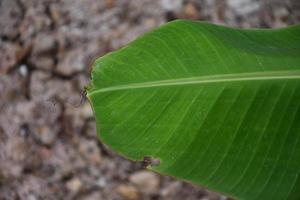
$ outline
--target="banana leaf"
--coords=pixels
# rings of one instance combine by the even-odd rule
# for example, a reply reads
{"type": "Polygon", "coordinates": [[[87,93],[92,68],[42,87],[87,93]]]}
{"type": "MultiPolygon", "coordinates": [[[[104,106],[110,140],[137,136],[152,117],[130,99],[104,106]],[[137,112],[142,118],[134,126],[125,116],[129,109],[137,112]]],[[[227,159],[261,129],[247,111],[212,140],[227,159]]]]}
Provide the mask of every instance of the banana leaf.
{"type": "Polygon", "coordinates": [[[300,200],[300,194],[300,25],[279,29],[237,29],[201,22],[178,20],[166,24],[155,30],[145,34],[121,49],[106,55],[96,60],[93,66],[92,79],[87,91],[87,95],[94,111],[100,140],[112,149],[128,159],[135,160],[153,159],[160,162],[147,167],[157,172],[196,184],[238,199],[255,200],[300,200]]]}

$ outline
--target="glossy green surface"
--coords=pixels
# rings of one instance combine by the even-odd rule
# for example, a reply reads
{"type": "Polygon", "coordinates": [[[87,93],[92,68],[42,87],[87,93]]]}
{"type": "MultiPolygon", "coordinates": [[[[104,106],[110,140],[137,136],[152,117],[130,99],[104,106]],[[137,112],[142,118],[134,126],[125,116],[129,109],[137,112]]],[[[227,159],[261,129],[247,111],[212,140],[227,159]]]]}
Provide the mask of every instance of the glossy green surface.
{"type": "Polygon", "coordinates": [[[160,160],[160,165],[151,167],[155,171],[182,179],[240,199],[255,200],[293,200],[300,199],[300,50],[300,26],[273,30],[244,30],[191,21],[179,20],[167,24],[141,37],[127,46],[95,61],[92,74],[92,81],[88,90],[88,95],[96,117],[97,127],[101,141],[122,155],[133,160],[142,160],[146,155],[160,160]]]}

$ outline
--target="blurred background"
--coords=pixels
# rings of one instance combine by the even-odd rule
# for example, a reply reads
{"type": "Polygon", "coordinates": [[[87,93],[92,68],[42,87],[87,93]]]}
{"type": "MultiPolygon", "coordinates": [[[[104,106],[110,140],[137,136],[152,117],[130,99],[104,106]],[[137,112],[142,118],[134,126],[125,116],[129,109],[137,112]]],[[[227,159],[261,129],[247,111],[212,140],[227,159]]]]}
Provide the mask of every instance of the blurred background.
{"type": "Polygon", "coordinates": [[[35,200],[42,199],[65,200],[74,199],[97,200],[164,200],[224,200],[228,198],[198,187],[168,177],[164,177],[145,170],[143,164],[128,161],[115,154],[98,141],[96,137],[95,123],[91,109],[85,98],[84,87],[89,83],[91,64],[94,59],[123,46],[141,34],[169,21],[179,18],[203,20],[235,27],[252,27],[275,28],[300,23],[300,0],[0,0],[0,200],[13,199],[35,200]]]}

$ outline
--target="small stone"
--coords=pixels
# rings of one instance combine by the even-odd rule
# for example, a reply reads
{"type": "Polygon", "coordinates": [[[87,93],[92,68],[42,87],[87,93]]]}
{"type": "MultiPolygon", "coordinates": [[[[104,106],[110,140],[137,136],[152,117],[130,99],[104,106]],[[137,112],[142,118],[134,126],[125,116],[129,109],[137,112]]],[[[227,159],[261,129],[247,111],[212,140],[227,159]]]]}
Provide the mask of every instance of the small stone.
{"type": "Polygon", "coordinates": [[[134,186],[126,185],[120,185],[116,190],[118,194],[120,194],[124,199],[129,200],[137,200],[141,199],[140,196],[139,192],[138,191],[134,186]]]}
{"type": "Polygon", "coordinates": [[[18,24],[22,19],[22,11],[18,5],[17,1],[13,1],[8,0],[4,1],[0,1],[0,20],[0,35],[3,36],[8,37],[6,38],[12,39],[16,38],[19,32],[18,32],[17,28],[18,24]]]}
{"type": "Polygon", "coordinates": [[[40,156],[44,159],[42,160],[47,160],[51,158],[53,155],[53,151],[50,149],[46,147],[43,147],[39,149],[39,152],[40,156]]]}
{"type": "Polygon", "coordinates": [[[103,198],[101,192],[96,192],[98,191],[94,192],[91,194],[86,195],[88,196],[83,196],[85,197],[81,199],[88,200],[102,200],[103,198]]]}
{"type": "Polygon", "coordinates": [[[52,56],[41,55],[43,56],[36,55],[32,55],[29,59],[30,62],[39,69],[48,70],[46,71],[51,71],[55,66],[55,62],[53,56],[51,57],[52,56]]]}
{"type": "Polygon", "coordinates": [[[10,165],[12,166],[7,166],[6,171],[4,167],[4,171],[3,172],[7,171],[9,173],[4,175],[7,175],[5,176],[18,178],[22,177],[23,173],[23,171],[24,167],[19,165],[10,165]]]}
{"type": "Polygon", "coordinates": [[[81,97],[79,92],[74,92],[74,87],[72,81],[66,80],[62,80],[58,78],[51,78],[51,74],[49,73],[44,72],[40,70],[37,70],[32,73],[31,79],[30,90],[32,99],[43,100],[45,104],[52,107],[53,110],[57,110],[54,108],[58,108],[60,100],[66,103],[64,105],[73,106],[73,109],[77,106],[79,105],[81,97]]]}
{"type": "Polygon", "coordinates": [[[247,14],[252,13],[256,11],[260,8],[260,1],[244,0],[227,0],[227,6],[232,9],[238,14],[242,15],[242,16],[247,14]]]}
{"type": "Polygon", "coordinates": [[[19,73],[24,77],[26,77],[28,74],[28,67],[26,65],[22,64],[19,69],[19,73]]]}
{"type": "Polygon", "coordinates": [[[199,17],[199,12],[196,7],[193,3],[190,2],[186,4],[184,8],[184,14],[186,18],[193,19],[198,19],[199,17]]]}
{"type": "Polygon", "coordinates": [[[55,70],[58,73],[67,76],[71,76],[78,72],[80,72],[84,70],[86,66],[85,61],[85,57],[83,53],[84,52],[87,50],[83,49],[74,49],[76,50],[67,51],[69,52],[60,56],[63,58],[59,58],[59,61],[55,70]]]}
{"type": "Polygon", "coordinates": [[[105,178],[100,178],[96,181],[96,185],[99,187],[104,188],[107,184],[107,182],[105,178]]]}
{"type": "Polygon", "coordinates": [[[27,156],[29,155],[29,150],[24,140],[21,138],[16,137],[16,138],[9,140],[6,145],[6,155],[10,157],[13,161],[25,161],[27,156]]]}
{"type": "Polygon", "coordinates": [[[34,43],[33,50],[33,54],[39,55],[43,54],[47,54],[53,52],[55,49],[57,45],[57,43],[53,35],[47,34],[39,34],[36,38],[35,42],[34,43]]]}
{"type": "Polygon", "coordinates": [[[30,194],[27,196],[28,200],[37,200],[37,197],[35,195],[31,194],[30,194]]]}
{"type": "Polygon", "coordinates": [[[60,14],[58,6],[54,4],[53,6],[53,3],[50,7],[50,14],[52,19],[55,24],[58,24],[61,18],[61,12],[60,14]]]}
{"type": "Polygon", "coordinates": [[[84,131],[84,135],[85,134],[89,137],[97,139],[97,134],[95,122],[91,120],[90,120],[86,122],[85,129],[82,131],[84,131]]]}
{"type": "Polygon", "coordinates": [[[45,101],[49,101],[50,97],[46,91],[49,91],[49,89],[47,86],[47,84],[51,76],[50,74],[43,71],[35,71],[31,74],[30,85],[30,89],[31,97],[34,99],[41,99],[45,101]]]}
{"type": "Polygon", "coordinates": [[[44,69],[49,71],[53,69],[55,65],[54,56],[56,49],[57,51],[58,43],[53,35],[46,33],[41,33],[36,37],[34,42],[33,43],[32,52],[30,57],[29,58],[29,62],[33,64],[36,67],[40,69],[44,69]]]}
{"type": "Polygon", "coordinates": [[[81,109],[81,116],[84,118],[92,118],[93,116],[93,112],[91,108],[91,106],[88,102],[84,104],[81,109]]]}
{"type": "Polygon", "coordinates": [[[144,23],[146,27],[150,29],[156,26],[156,21],[152,18],[147,18],[144,23]]]}
{"type": "Polygon", "coordinates": [[[149,194],[153,194],[157,192],[159,187],[160,182],[158,176],[152,172],[144,170],[142,171],[140,171],[133,174],[129,177],[130,182],[137,186],[142,192],[149,194]]]}
{"type": "Polygon", "coordinates": [[[172,0],[162,0],[161,3],[162,8],[166,10],[167,11],[179,11],[182,7],[183,1],[181,0],[174,1],[172,0]]]}
{"type": "Polygon", "coordinates": [[[79,152],[84,158],[88,159],[89,162],[93,164],[97,164],[101,162],[102,158],[100,150],[97,145],[97,144],[96,140],[92,140],[82,139],[79,142],[79,152]]]}
{"type": "Polygon", "coordinates": [[[85,104],[81,105],[81,101],[79,100],[75,105],[69,104],[67,104],[65,111],[65,116],[71,121],[70,126],[71,129],[75,131],[76,130],[80,130],[81,128],[83,132],[90,131],[94,131],[93,129],[91,130],[88,129],[92,127],[88,127],[87,120],[89,121],[92,119],[93,115],[93,113],[91,107],[87,101],[85,104]]]}
{"type": "Polygon", "coordinates": [[[19,47],[21,46],[11,43],[7,42],[5,43],[0,40],[0,61],[1,65],[0,70],[0,75],[3,74],[5,74],[14,67],[17,63],[16,55],[21,48],[19,47]]]}
{"type": "Polygon", "coordinates": [[[72,179],[66,183],[67,190],[68,189],[71,191],[75,193],[79,192],[79,191],[82,187],[83,185],[80,179],[78,178],[74,178],[72,179]]]}
{"type": "Polygon", "coordinates": [[[166,187],[167,188],[162,189],[161,194],[164,198],[168,198],[169,196],[169,198],[175,195],[176,195],[177,191],[179,191],[179,190],[182,186],[180,182],[174,182],[172,183],[166,187]]]}
{"type": "Polygon", "coordinates": [[[41,143],[43,143],[45,145],[51,145],[55,142],[57,134],[56,132],[51,130],[48,126],[40,126],[42,127],[38,127],[35,134],[37,136],[41,143]]]}
{"type": "Polygon", "coordinates": [[[113,8],[115,5],[115,0],[106,0],[105,3],[107,8],[113,8]]]}

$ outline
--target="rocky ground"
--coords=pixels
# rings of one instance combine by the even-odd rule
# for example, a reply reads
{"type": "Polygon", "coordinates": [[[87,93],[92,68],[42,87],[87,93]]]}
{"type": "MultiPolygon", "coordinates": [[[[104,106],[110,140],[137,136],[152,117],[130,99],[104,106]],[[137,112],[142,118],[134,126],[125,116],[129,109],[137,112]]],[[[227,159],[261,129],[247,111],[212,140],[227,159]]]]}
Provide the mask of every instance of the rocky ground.
{"type": "Polygon", "coordinates": [[[118,199],[133,200],[145,199],[188,200],[218,200],[227,198],[198,187],[144,170],[142,163],[134,163],[126,160],[113,153],[97,140],[94,120],[92,112],[84,94],[84,87],[89,81],[91,65],[94,59],[131,41],[139,35],[165,22],[178,18],[200,19],[238,27],[281,27],[300,22],[300,0],[294,0],[138,0],[0,0],[0,199],[20,199],[24,200],[53,199],[120,200],[118,199]]]}

